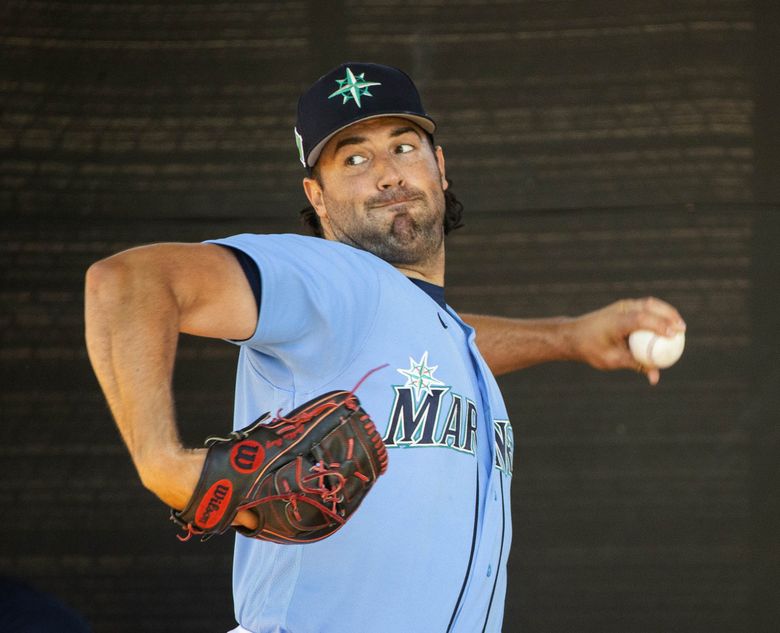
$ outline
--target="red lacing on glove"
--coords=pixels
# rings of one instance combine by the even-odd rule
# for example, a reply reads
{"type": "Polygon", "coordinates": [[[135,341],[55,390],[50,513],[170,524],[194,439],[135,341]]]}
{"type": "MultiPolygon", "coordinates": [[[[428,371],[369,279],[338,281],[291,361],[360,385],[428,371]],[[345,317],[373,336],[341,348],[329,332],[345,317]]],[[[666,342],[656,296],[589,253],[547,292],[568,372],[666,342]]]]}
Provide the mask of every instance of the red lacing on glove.
{"type": "Polygon", "coordinates": [[[331,503],[331,512],[336,513],[338,503],[343,501],[343,497],[339,493],[343,490],[346,480],[342,473],[338,470],[342,464],[337,462],[325,463],[319,462],[310,468],[311,475],[308,475],[300,479],[302,489],[306,492],[319,495],[324,503],[331,503]],[[306,485],[315,481],[319,484],[316,486],[310,486],[306,485]],[[335,483],[332,483],[334,479],[326,480],[327,477],[335,478],[335,483]],[[327,483],[331,483],[330,487],[327,483]]]}
{"type": "Polygon", "coordinates": [[[176,534],[176,538],[182,542],[186,542],[190,540],[193,536],[203,534],[204,532],[193,527],[191,523],[184,526],[180,526],[182,531],[184,532],[184,535],[176,534]]]}
{"type": "Polygon", "coordinates": [[[374,368],[368,371],[356,384],[352,389],[348,392],[350,396],[353,395],[366,379],[372,374],[384,368],[389,366],[389,362],[374,368]]]}
{"type": "MultiPolygon", "coordinates": [[[[296,461],[296,478],[300,491],[293,492],[287,480],[282,480],[280,484],[284,491],[276,495],[269,496],[257,501],[242,505],[240,509],[247,509],[273,501],[286,501],[293,516],[299,522],[303,521],[299,507],[299,503],[305,503],[316,508],[324,515],[341,524],[346,522],[337,506],[344,499],[340,494],[345,484],[345,477],[337,470],[332,470],[340,467],[340,463],[334,462],[326,464],[319,462],[310,468],[312,474],[304,476],[302,472],[302,461],[299,457],[296,461]],[[333,477],[337,480],[334,485],[329,487],[326,482],[325,477],[333,477]],[[320,485],[306,485],[316,481],[320,485]],[[322,503],[316,500],[318,496],[322,503]]],[[[312,526],[302,526],[308,528],[312,526]]]]}
{"type": "MultiPolygon", "coordinates": [[[[347,394],[342,402],[338,402],[330,401],[306,411],[300,413],[290,418],[284,417],[281,413],[281,408],[277,410],[276,416],[272,422],[287,422],[288,424],[277,429],[276,433],[283,436],[287,434],[297,432],[300,425],[305,423],[318,416],[336,409],[342,405],[353,411],[358,409],[357,401],[353,396],[357,390],[370,375],[390,365],[386,363],[368,371],[347,394]]],[[[362,416],[361,420],[368,419],[368,416],[362,416]]]]}

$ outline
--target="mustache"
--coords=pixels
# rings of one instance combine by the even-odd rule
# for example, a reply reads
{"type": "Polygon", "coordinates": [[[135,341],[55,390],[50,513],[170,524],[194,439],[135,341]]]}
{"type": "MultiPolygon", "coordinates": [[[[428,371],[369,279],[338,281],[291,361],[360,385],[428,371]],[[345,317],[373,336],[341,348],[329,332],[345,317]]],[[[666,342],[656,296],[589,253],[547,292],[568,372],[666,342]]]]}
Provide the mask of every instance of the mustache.
{"type": "Polygon", "coordinates": [[[402,187],[389,191],[380,193],[367,199],[365,203],[366,207],[374,207],[388,205],[407,201],[415,199],[424,199],[425,195],[423,191],[413,187],[402,187]]]}

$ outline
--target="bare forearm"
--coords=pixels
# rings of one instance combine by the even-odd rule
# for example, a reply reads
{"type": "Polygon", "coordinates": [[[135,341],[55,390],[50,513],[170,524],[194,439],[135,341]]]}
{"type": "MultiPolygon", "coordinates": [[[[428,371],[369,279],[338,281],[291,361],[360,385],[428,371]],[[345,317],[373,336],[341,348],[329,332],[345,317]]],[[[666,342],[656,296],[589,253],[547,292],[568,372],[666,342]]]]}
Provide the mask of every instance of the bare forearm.
{"type": "Polygon", "coordinates": [[[477,343],[481,353],[494,375],[498,375],[525,368],[540,363],[558,360],[578,360],[572,333],[572,319],[561,317],[541,319],[516,319],[483,315],[465,314],[462,318],[477,331],[477,343]]]}
{"type": "MultiPolygon", "coordinates": [[[[176,427],[171,387],[173,367],[179,330],[179,308],[171,290],[162,278],[143,268],[132,268],[115,259],[95,264],[87,274],[85,293],[85,332],[89,358],[119,429],[144,484],[170,505],[181,506],[187,501],[188,491],[177,487],[171,479],[171,465],[176,461],[179,475],[186,473],[186,460],[179,462],[184,456],[176,427]]],[[[194,463],[191,478],[196,472],[194,463]]]]}
{"type": "Polygon", "coordinates": [[[560,360],[576,360],[601,370],[632,369],[645,374],[651,384],[656,384],[660,378],[659,368],[642,366],[632,357],[627,344],[627,336],[636,329],[648,329],[666,337],[685,330],[685,323],[676,309],[660,299],[646,297],[641,299],[624,299],[594,311],[575,317],[557,317],[545,319],[516,319],[467,314],[463,316],[464,320],[475,328],[478,346],[490,368],[497,375],[524,368],[538,363],[560,360]]]}

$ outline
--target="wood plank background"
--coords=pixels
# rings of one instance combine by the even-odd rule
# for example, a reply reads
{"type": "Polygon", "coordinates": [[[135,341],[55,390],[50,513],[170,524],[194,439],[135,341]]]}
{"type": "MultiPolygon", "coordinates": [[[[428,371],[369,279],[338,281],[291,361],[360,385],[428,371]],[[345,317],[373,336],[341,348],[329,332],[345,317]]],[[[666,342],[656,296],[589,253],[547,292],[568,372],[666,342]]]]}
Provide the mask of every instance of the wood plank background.
{"type": "MultiPolygon", "coordinates": [[[[0,542],[0,574],[24,579],[80,610],[97,632],[222,631],[231,627],[230,538],[180,545],[162,507],[139,483],[90,371],[83,343],[83,275],[90,262],[123,248],[152,241],[193,241],[244,231],[299,231],[297,212],[304,204],[292,131],[297,96],[311,81],[342,60],[359,59],[399,65],[414,77],[439,128],[455,190],[466,205],[466,225],[448,243],[448,301],[457,309],[521,316],[581,313],[622,297],[654,294],[677,305],[690,325],[686,355],[653,390],[631,373],[603,374],[571,363],[538,367],[501,379],[517,441],[513,494],[515,532],[504,630],[529,632],[769,632],[780,619],[778,436],[778,288],[780,284],[777,113],[778,9],[761,0],[602,0],[294,2],[6,1],[0,9],[0,275],[0,438],[0,502],[6,511],[0,542]]],[[[176,374],[177,405],[185,440],[194,444],[231,416],[235,350],[224,343],[183,337],[176,374]]]]}

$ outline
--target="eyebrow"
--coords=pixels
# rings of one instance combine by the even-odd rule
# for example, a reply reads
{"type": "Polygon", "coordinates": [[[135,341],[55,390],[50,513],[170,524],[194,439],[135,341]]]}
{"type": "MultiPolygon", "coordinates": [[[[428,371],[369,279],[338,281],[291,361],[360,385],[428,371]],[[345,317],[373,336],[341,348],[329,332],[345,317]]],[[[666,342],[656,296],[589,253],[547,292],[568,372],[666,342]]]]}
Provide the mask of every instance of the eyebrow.
{"type": "Polygon", "coordinates": [[[389,136],[394,137],[400,136],[406,133],[411,132],[415,134],[418,138],[422,138],[421,137],[417,129],[411,126],[406,126],[395,129],[389,136]]]}
{"type": "MultiPolygon", "coordinates": [[[[343,147],[349,145],[356,145],[364,142],[368,139],[363,136],[349,136],[351,137],[346,137],[339,140],[334,150],[334,153],[339,151],[343,147]]],[[[394,129],[390,134],[391,138],[397,137],[410,132],[414,133],[419,139],[421,137],[417,129],[411,126],[405,126],[394,129]]]]}
{"type": "Polygon", "coordinates": [[[343,147],[347,145],[353,145],[362,143],[366,141],[366,137],[358,136],[352,136],[350,137],[346,137],[339,140],[335,148],[334,153],[339,151],[343,147]]]}

